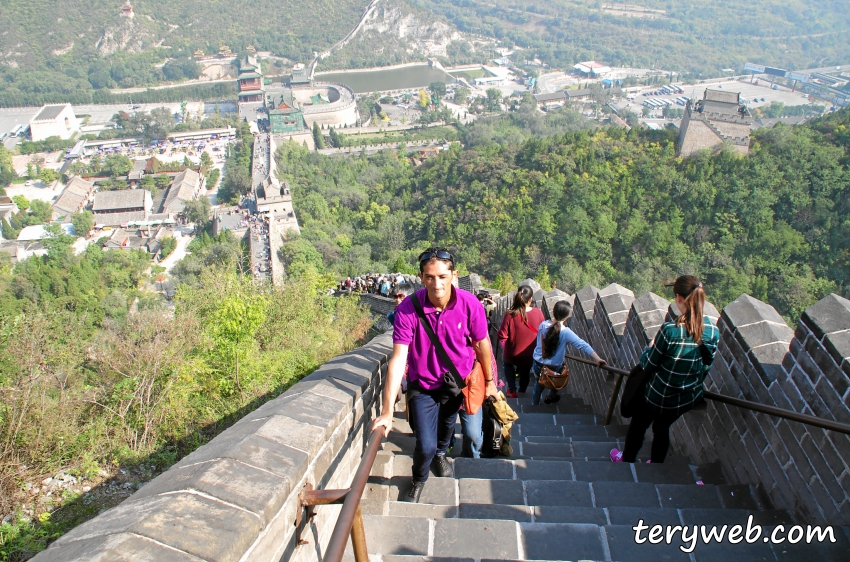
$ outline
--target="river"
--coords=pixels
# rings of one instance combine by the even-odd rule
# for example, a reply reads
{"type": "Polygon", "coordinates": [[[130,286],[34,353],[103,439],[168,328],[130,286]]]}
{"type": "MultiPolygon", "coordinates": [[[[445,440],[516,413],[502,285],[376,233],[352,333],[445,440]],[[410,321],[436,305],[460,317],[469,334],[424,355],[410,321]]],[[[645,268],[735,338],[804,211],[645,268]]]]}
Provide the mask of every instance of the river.
{"type": "Polygon", "coordinates": [[[447,83],[454,83],[454,78],[443,70],[423,64],[420,65],[381,69],[377,70],[316,73],[314,80],[341,83],[347,85],[356,93],[417,88],[424,88],[437,81],[447,83]]]}

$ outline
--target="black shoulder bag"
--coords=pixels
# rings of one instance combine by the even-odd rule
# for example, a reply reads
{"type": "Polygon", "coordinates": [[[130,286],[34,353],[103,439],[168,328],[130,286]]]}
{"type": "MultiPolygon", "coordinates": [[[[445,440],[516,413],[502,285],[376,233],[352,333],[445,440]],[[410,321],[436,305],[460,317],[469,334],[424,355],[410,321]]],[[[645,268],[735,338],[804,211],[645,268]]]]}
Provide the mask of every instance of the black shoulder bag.
{"type": "Polygon", "coordinates": [[[442,343],[437,336],[428,322],[421,304],[415,291],[410,297],[419,319],[422,326],[432,343],[440,359],[449,370],[442,375],[444,383],[442,389],[443,395],[440,400],[442,404],[461,394],[462,390],[466,385],[465,381],[459,373],[456,367],[449,357],[442,343]]]}
{"type": "MultiPolygon", "coordinates": [[[[645,400],[645,392],[646,386],[649,380],[649,375],[641,366],[639,361],[630,371],[624,387],[620,403],[620,412],[622,417],[627,418],[633,417],[639,410],[645,400]]],[[[713,361],[713,356],[702,341],[698,347],[701,357],[704,366],[710,366],[713,361]]]]}

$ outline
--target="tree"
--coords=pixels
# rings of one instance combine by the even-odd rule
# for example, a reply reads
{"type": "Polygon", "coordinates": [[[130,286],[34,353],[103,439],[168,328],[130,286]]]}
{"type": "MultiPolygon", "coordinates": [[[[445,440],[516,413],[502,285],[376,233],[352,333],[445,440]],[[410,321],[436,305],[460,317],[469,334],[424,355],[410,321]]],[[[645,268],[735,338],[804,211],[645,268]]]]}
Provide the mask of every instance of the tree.
{"type": "Polygon", "coordinates": [[[325,148],[324,138],[318,124],[318,122],[314,122],[312,131],[314,142],[315,147],[317,150],[325,148]]]}
{"type": "Polygon", "coordinates": [[[430,103],[429,96],[425,90],[419,90],[419,106],[423,109],[427,108],[430,103]]]}
{"type": "Polygon", "coordinates": [[[127,156],[115,154],[117,155],[111,155],[106,157],[104,163],[104,169],[114,178],[121,176],[125,176],[129,173],[133,166],[132,161],[127,156]]]}
{"type": "Polygon", "coordinates": [[[12,199],[20,211],[26,211],[30,206],[30,201],[23,195],[15,195],[12,199]]]}
{"type": "Polygon", "coordinates": [[[160,174],[155,177],[155,184],[158,190],[163,190],[168,187],[171,182],[171,178],[166,174],[160,174]]]}
{"type": "Polygon", "coordinates": [[[210,169],[214,164],[213,160],[206,151],[203,151],[200,156],[201,168],[201,173],[206,173],[206,171],[210,169]]]}
{"type": "Polygon", "coordinates": [[[94,216],[92,212],[88,210],[83,210],[82,212],[71,214],[71,222],[74,228],[76,235],[85,237],[89,231],[91,231],[95,223],[94,216]]]}
{"type": "Polygon", "coordinates": [[[432,82],[429,86],[429,89],[433,95],[440,97],[446,96],[446,84],[437,80],[436,82],[432,82]]]}
{"type": "Polygon", "coordinates": [[[184,214],[189,222],[194,222],[197,229],[203,229],[209,221],[212,206],[208,197],[202,195],[202,196],[197,199],[186,202],[184,206],[184,214]]]}
{"type": "Polygon", "coordinates": [[[30,205],[30,215],[36,222],[33,224],[45,224],[51,221],[52,217],[52,208],[49,202],[38,200],[33,200],[30,205]]]}
{"type": "Polygon", "coordinates": [[[39,171],[39,178],[43,183],[50,184],[60,178],[60,174],[54,170],[47,168],[42,167],[39,171]]]}
{"type": "Polygon", "coordinates": [[[494,88],[490,88],[486,90],[486,103],[488,111],[499,111],[501,108],[501,103],[503,95],[500,89],[494,88]]]}
{"type": "Polygon", "coordinates": [[[160,241],[161,246],[160,253],[160,259],[163,259],[170,255],[177,247],[177,242],[174,237],[168,236],[164,236],[160,241]]]}
{"type": "Polygon", "coordinates": [[[455,89],[454,98],[455,103],[461,105],[465,104],[470,94],[470,90],[467,87],[461,86],[455,89]]]}

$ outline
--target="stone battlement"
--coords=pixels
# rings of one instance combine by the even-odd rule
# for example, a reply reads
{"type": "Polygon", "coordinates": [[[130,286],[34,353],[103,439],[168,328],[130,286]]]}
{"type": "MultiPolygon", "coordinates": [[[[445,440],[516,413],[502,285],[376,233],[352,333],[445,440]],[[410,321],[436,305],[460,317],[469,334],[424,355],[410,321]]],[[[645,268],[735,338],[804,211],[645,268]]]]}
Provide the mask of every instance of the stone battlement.
{"type": "MultiPolygon", "coordinates": [[[[793,331],[773,307],[745,294],[719,311],[708,302],[705,313],[718,323],[721,337],[717,355],[705,383],[706,390],[844,423],[850,423],[850,301],[834,294],[809,307],[793,331]]],[[[820,429],[708,400],[705,407],[685,414],[671,429],[673,453],[687,457],[692,464],[718,463],[728,482],[756,485],[765,499],[778,508],[791,510],[801,521],[845,525],[850,523],[850,436],[820,429]]],[[[613,366],[630,370],[663,323],[679,315],[674,303],[650,292],[636,298],[629,289],[613,284],[601,290],[590,285],[576,292],[570,327],[613,366]]],[[[591,404],[596,415],[605,415],[617,376],[577,362],[569,362],[572,372],[571,391],[591,404]]],[[[490,321],[498,324],[510,300],[504,298],[490,321]]],[[[616,408],[612,423],[627,424],[616,408]]]]}

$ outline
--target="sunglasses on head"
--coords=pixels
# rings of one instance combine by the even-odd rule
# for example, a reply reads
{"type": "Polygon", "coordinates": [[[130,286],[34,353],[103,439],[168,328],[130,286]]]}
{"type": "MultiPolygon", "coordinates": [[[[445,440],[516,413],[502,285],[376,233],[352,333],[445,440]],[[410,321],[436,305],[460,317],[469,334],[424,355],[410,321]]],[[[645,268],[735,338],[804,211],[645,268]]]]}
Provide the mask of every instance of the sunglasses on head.
{"type": "Polygon", "coordinates": [[[420,255],[418,260],[420,263],[428,261],[434,258],[444,261],[449,261],[454,262],[454,259],[451,253],[446,250],[439,250],[435,251],[428,251],[424,252],[420,255]]]}

